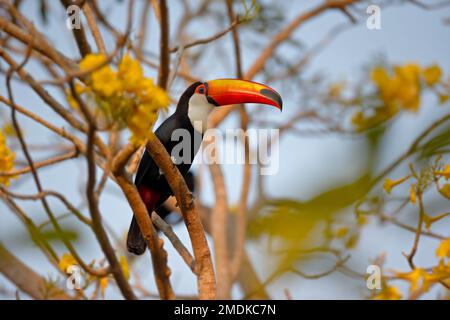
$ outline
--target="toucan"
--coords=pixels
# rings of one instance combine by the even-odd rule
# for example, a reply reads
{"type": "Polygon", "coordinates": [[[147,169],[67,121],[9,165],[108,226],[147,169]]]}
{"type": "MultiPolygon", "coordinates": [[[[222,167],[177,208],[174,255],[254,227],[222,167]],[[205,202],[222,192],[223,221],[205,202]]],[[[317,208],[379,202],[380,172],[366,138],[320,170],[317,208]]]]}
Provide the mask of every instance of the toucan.
{"type": "MultiPolygon", "coordinates": [[[[190,85],[181,96],[177,105],[175,112],[160,125],[154,133],[161,142],[169,154],[172,155],[172,150],[181,142],[173,137],[177,129],[183,130],[190,135],[190,149],[187,157],[183,157],[183,150],[178,153],[177,159],[172,159],[185,179],[200,145],[207,126],[208,117],[215,108],[227,105],[238,105],[246,103],[255,103],[273,106],[282,110],[282,100],[280,95],[273,89],[265,85],[251,81],[236,79],[218,79],[204,82],[196,82],[190,85]]],[[[162,173],[146,149],[141,159],[135,179],[135,185],[150,215],[155,210],[164,219],[168,212],[162,208],[162,204],[172,195],[171,189],[162,173]]],[[[127,238],[127,250],[134,254],[139,255],[144,254],[147,244],[133,215],[127,238]]]]}

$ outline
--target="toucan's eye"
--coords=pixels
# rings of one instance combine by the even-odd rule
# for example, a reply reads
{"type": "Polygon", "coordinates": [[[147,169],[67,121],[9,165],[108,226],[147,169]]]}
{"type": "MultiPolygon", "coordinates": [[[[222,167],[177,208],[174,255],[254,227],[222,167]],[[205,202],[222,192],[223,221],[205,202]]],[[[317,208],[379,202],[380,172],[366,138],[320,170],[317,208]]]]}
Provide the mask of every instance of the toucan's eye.
{"type": "Polygon", "coordinates": [[[204,94],[205,92],[205,88],[206,87],[203,86],[199,87],[198,92],[200,94],[204,94]]]}

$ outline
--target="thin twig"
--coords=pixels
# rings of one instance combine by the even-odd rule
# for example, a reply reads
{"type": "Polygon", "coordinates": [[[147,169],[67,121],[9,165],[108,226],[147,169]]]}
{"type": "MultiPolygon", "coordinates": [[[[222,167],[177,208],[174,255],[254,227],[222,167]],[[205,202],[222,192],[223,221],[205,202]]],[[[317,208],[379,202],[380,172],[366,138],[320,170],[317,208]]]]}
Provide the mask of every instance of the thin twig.
{"type": "Polygon", "coordinates": [[[166,0],[159,0],[160,22],[160,64],[158,72],[158,84],[161,88],[166,89],[170,70],[169,43],[169,36],[170,32],[169,27],[169,15],[166,0]]]}
{"type": "Polygon", "coordinates": [[[106,48],[103,39],[99,30],[93,14],[92,8],[90,6],[89,2],[86,1],[82,7],[87,20],[89,26],[93,37],[95,41],[97,48],[101,54],[106,54],[106,48]]]}
{"type": "MultiPolygon", "coordinates": [[[[55,164],[71,159],[75,158],[78,156],[78,152],[79,151],[76,150],[60,155],[35,163],[35,168],[37,169],[55,164]]],[[[12,177],[20,175],[31,172],[31,168],[32,167],[28,166],[23,168],[12,171],[6,172],[0,172],[0,176],[12,177]]]]}

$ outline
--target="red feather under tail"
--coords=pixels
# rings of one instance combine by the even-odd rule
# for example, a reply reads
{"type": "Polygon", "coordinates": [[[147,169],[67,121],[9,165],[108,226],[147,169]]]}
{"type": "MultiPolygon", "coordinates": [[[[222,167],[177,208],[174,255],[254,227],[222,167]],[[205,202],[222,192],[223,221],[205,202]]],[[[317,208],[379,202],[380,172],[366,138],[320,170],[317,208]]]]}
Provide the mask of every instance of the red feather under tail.
{"type": "MultiPolygon", "coordinates": [[[[145,251],[147,244],[142,234],[138,224],[136,218],[133,216],[128,233],[127,240],[127,250],[132,253],[138,255],[142,255],[145,251]]],[[[139,186],[138,190],[141,197],[148,210],[149,214],[154,210],[160,198],[160,194],[144,186],[139,186]]]]}

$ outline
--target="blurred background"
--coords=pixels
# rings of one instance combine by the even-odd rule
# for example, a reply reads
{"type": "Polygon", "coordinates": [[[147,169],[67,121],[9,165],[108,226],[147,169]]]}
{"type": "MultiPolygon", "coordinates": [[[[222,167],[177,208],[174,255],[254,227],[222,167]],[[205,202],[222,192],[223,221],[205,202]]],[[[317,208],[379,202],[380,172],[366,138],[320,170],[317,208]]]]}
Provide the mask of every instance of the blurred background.
{"type": "MultiPolygon", "coordinates": [[[[381,179],[372,183],[387,167],[407,151],[413,141],[431,124],[449,113],[449,103],[439,103],[435,88],[423,88],[418,110],[401,110],[368,128],[358,128],[353,117],[360,108],[370,104],[371,94],[376,91],[370,73],[378,65],[386,69],[412,63],[424,68],[437,64],[442,71],[442,81],[449,81],[450,59],[450,7],[443,1],[357,1],[345,10],[329,9],[307,20],[279,45],[253,80],[269,85],[283,96],[283,113],[253,105],[245,106],[250,118],[249,128],[281,128],[278,159],[280,168],[276,174],[261,177],[257,166],[253,165],[247,213],[246,254],[266,296],[275,299],[365,299],[377,294],[367,288],[364,277],[369,264],[381,265],[383,274],[411,271],[404,254],[412,249],[418,217],[418,207],[410,202],[409,183],[401,184],[388,195],[383,188],[384,178],[398,179],[408,175],[410,162],[419,170],[436,160],[436,154],[443,154],[442,163],[449,163],[447,152],[423,152],[402,162],[381,179]],[[381,7],[381,30],[371,30],[366,26],[367,8],[371,3],[381,7]],[[366,207],[368,199],[380,205],[379,211],[369,210],[369,214],[357,214],[358,203],[366,207]],[[400,205],[402,210],[394,216],[403,225],[412,226],[412,232],[381,216],[391,216],[400,205]]],[[[247,71],[275,36],[302,13],[312,11],[324,1],[259,1],[234,2],[235,14],[248,15],[247,20],[238,26],[242,68],[247,71]]],[[[131,272],[130,282],[145,287],[144,298],[158,298],[148,253],[137,258],[126,254],[125,239],[132,213],[119,188],[109,180],[100,200],[100,207],[106,228],[118,252],[126,256],[131,272]]],[[[191,1],[169,0],[170,47],[208,37],[230,26],[225,1],[191,1]]],[[[232,34],[230,31],[216,40],[184,51],[179,70],[195,79],[207,80],[237,76],[232,34]]],[[[26,228],[4,203],[0,202],[0,242],[37,273],[58,283],[63,283],[63,277],[34,245],[26,228]]],[[[37,1],[23,0],[18,8],[50,42],[58,50],[77,61],[80,57],[71,31],[65,27],[66,9],[57,1],[37,1]]],[[[87,212],[84,188],[86,181],[86,165],[81,157],[38,170],[45,188],[61,192],[83,212],[87,212]]],[[[130,38],[131,42],[139,42],[139,23],[145,10],[149,10],[142,50],[148,63],[158,64],[160,34],[158,20],[147,1],[135,1],[130,38]]],[[[60,138],[23,116],[18,118],[35,160],[44,159],[65,147],[60,138]]],[[[93,233],[71,215],[59,220],[85,261],[102,260],[103,255],[93,233]]],[[[178,296],[196,296],[196,278],[164,236],[172,285],[178,296]]],[[[13,80],[16,102],[58,126],[65,125],[26,84],[13,80]]],[[[244,166],[227,164],[222,166],[228,198],[230,217],[235,216],[241,193],[244,166]]],[[[67,251],[55,235],[40,204],[33,201],[20,201],[21,207],[38,226],[60,254],[67,251]]],[[[195,194],[205,208],[215,207],[215,191],[208,167],[199,163],[192,167],[198,182],[195,194]]],[[[126,29],[128,1],[95,1],[108,20],[118,30],[126,29]]],[[[422,236],[414,260],[417,266],[428,268],[439,263],[435,253],[440,239],[422,236]]],[[[423,202],[427,213],[435,215],[449,211],[449,201],[434,190],[424,193],[423,202]]],[[[19,193],[32,194],[36,191],[33,180],[28,176],[12,180],[9,189],[19,193]]],[[[168,92],[175,102],[191,81],[178,75],[168,92]]],[[[16,299],[16,287],[0,274],[0,298],[16,299]]],[[[16,169],[27,165],[17,140],[12,136],[6,140],[16,155],[16,169]]],[[[49,73],[32,60],[25,68],[38,80],[49,79],[49,73]]],[[[432,225],[431,232],[448,237],[450,219],[446,217],[432,225]]],[[[239,112],[233,112],[220,124],[219,129],[240,127],[239,112]]],[[[232,298],[247,298],[253,294],[237,281],[232,288],[232,298]]],[[[437,283],[423,298],[434,299],[448,295],[448,290],[437,283]]],[[[173,229],[190,250],[190,242],[184,223],[175,223],[173,229]]],[[[1,60],[0,93],[6,97],[5,75],[8,65],[1,60]]],[[[407,281],[396,280],[389,285],[395,285],[406,298],[411,284],[407,281]]],[[[105,290],[105,298],[120,299],[120,293],[112,282],[105,290]]],[[[48,85],[47,90],[69,108],[64,92],[48,85]]],[[[2,127],[10,125],[9,108],[2,104],[0,109],[2,127]]],[[[112,34],[105,31],[103,35],[108,53],[114,50],[115,40],[112,34]]],[[[62,217],[68,210],[55,199],[50,199],[51,207],[62,217]]],[[[142,62],[145,76],[157,79],[157,68],[142,62]]],[[[448,143],[449,123],[434,133],[448,143]]],[[[173,102],[168,112],[161,112],[158,123],[174,110],[173,102]]],[[[173,68],[179,53],[170,55],[173,68]]],[[[256,142],[250,137],[250,148],[256,150],[256,142]]],[[[226,145],[221,152],[226,153],[235,145],[226,145]]],[[[122,141],[127,142],[127,133],[123,132],[122,141]]],[[[212,238],[208,235],[208,241],[213,249],[212,238]]],[[[88,41],[95,43],[88,31],[88,41]]],[[[21,292],[20,298],[29,298],[21,292]]]]}

